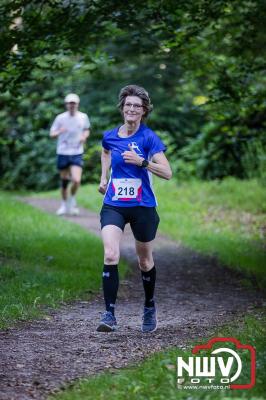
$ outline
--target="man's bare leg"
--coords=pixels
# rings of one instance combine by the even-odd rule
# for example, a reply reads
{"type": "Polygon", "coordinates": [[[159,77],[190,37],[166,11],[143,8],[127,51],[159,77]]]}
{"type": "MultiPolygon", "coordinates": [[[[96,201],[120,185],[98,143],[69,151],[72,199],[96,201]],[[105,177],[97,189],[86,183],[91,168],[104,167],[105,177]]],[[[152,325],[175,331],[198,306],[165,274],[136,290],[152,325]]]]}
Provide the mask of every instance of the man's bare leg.
{"type": "Polygon", "coordinates": [[[57,211],[57,215],[63,215],[67,213],[67,208],[68,188],[68,184],[70,180],[70,175],[69,177],[70,172],[68,168],[60,171],[61,189],[61,194],[62,202],[60,207],[57,211]]]}
{"type": "Polygon", "coordinates": [[[69,209],[70,214],[77,215],[79,214],[79,210],[78,210],[75,196],[76,196],[79,187],[81,182],[82,172],[82,168],[79,166],[74,165],[70,167],[71,177],[71,182],[72,182],[70,190],[69,209]]]}

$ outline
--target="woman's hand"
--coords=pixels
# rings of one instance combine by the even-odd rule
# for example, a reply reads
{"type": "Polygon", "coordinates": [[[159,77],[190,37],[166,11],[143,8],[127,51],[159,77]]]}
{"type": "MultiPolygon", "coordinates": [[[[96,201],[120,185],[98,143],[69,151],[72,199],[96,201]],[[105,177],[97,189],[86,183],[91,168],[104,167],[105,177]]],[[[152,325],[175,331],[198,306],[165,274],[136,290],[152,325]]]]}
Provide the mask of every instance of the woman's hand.
{"type": "Polygon", "coordinates": [[[108,182],[106,178],[101,178],[100,184],[99,185],[98,190],[101,194],[105,194],[106,193],[107,185],[108,182]]]}
{"type": "Polygon", "coordinates": [[[134,165],[141,166],[142,162],[144,159],[144,158],[139,156],[131,146],[129,145],[130,150],[128,151],[123,152],[122,155],[125,162],[126,163],[132,164],[134,165]]]}

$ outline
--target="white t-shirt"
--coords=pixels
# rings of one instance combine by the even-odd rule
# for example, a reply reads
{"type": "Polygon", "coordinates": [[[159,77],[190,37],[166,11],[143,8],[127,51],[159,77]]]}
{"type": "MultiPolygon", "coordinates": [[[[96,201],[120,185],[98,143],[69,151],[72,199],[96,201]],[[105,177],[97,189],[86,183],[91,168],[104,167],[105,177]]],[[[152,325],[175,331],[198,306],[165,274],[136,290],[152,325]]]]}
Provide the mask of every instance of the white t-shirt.
{"type": "Polygon", "coordinates": [[[51,131],[57,130],[63,127],[66,129],[66,132],[62,133],[58,136],[57,145],[57,154],[66,155],[75,155],[82,154],[84,151],[83,143],[80,142],[81,136],[83,131],[90,128],[90,122],[87,114],[78,111],[72,116],[67,110],[66,112],[59,114],[55,119],[51,127],[51,131]]]}

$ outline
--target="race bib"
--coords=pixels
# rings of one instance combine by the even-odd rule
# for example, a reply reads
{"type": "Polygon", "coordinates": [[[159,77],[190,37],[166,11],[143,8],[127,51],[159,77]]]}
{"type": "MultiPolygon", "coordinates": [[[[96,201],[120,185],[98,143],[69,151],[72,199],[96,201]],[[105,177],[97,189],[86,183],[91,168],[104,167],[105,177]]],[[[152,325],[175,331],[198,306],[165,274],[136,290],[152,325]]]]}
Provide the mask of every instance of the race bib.
{"type": "Polygon", "coordinates": [[[112,200],[125,200],[125,201],[134,199],[138,201],[141,201],[142,188],[142,180],[140,179],[128,178],[121,178],[119,179],[113,179],[112,182],[113,188],[115,193],[113,197],[112,196],[112,200]]]}

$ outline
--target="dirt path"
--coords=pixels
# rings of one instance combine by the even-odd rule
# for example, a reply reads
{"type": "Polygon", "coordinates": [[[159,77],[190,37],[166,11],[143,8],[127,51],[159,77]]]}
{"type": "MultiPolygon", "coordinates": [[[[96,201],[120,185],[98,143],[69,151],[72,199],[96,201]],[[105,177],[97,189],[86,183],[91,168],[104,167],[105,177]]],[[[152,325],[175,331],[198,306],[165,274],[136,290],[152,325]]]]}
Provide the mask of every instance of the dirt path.
{"type": "MultiPolygon", "coordinates": [[[[239,275],[219,265],[215,259],[200,255],[177,244],[161,235],[157,237],[155,249],[155,258],[158,274],[156,297],[158,308],[159,329],[153,334],[144,335],[140,331],[140,323],[142,311],[143,293],[140,274],[136,267],[136,260],[131,232],[126,231],[122,246],[122,254],[132,267],[131,276],[121,282],[117,306],[118,332],[109,334],[96,332],[96,328],[103,305],[102,295],[98,295],[88,302],[80,301],[63,306],[60,310],[49,311],[50,319],[37,320],[21,324],[14,328],[0,332],[0,400],[43,399],[76,378],[97,373],[106,369],[120,368],[133,363],[158,350],[172,346],[183,347],[189,339],[196,340],[203,335],[210,338],[216,327],[242,316],[245,312],[252,312],[253,308],[261,304],[262,296],[257,292],[241,287],[239,275]]],[[[99,221],[97,215],[82,209],[80,217],[66,217],[70,220],[99,235],[99,221]]],[[[54,212],[58,206],[58,201],[32,198],[25,201],[48,212],[54,212]]]]}

